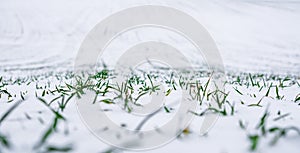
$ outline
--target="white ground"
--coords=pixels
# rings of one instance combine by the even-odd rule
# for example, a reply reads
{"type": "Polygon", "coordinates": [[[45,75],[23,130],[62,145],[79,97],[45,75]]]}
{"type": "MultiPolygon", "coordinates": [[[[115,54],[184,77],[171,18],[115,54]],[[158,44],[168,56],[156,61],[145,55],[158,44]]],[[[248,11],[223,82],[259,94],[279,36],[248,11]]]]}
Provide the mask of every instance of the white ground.
{"type": "MultiPolygon", "coordinates": [[[[188,1],[170,0],[165,1],[157,0],[147,1],[143,0],[113,1],[108,0],[96,1],[79,1],[53,0],[45,1],[31,0],[27,1],[1,0],[0,5],[0,75],[11,76],[36,73],[50,70],[70,68],[75,57],[80,44],[89,31],[100,21],[114,12],[130,7],[145,4],[158,4],[173,7],[183,11],[198,19],[200,23],[204,25],[216,41],[225,66],[228,72],[256,72],[282,74],[292,74],[298,76],[299,82],[300,70],[300,1],[287,1],[281,0],[259,1],[228,0],[222,1],[204,1],[192,0],[188,1]]],[[[176,140],[161,148],[148,152],[193,152],[234,153],[247,152],[249,144],[245,132],[239,128],[238,123],[240,119],[247,121],[250,127],[254,127],[266,108],[250,108],[239,105],[240,99],[248,103],[256,102],[262,97],[254,98],[247,96],[241,96],[235,93],[231,95],[230,100],[238,104],[237,113],[233,116],[220,118],[207,137],[201,137],[196,134],[203,118],[196,118],[192,125],[193,134],[182,140],[176,140]]],[[[1,132],[7,133],[14,144],[14,149],[7,152],[31,152],[32,147],[49,123],[52,116],[44,115],[45,125],[40,124],[36,119],[29,121],[25,120],[24,112],[34,113],[38,110],[44,110],[50,115],[42,105],[36,105],[37,101],[31,92],[31,97],[14,112],[3,125],[1,132]]],[[[67,110],[70,134],[66,139],[63,134],[58,134],[51,138],[53,142],[64,144],[74,142],[75,152],[99,152],[109,147],[97,139],[89,132],[81,121],[77,112],[75,104],[71,104],[67,110]]],[[[170,39],[175,34],[164,32],[167,36],[145,34],[148,30],[139,30],[126,34],[116,41],[112,47],[107,50],[108,61],[113,61],[119,50],[123,50],[126,45],[132,45],[139,41],[151,40],[160,38],[180,47],[185,51],[192,50],[188,44],[180,44],[180,38],[170,39]]],[[[264,106],[271,102],[271,112],[275,117],[278,110],[284,113],[292,113],[288,117],[274,124],[299,126],[299,106],[291,102],[299,92],[299,87],[294,86],[283,90],[286,98],[283,102],[269,98],[264,100],[264,106]]],[[[299,152],[299,136],[293,136],[281,139],[277,145],[272,147],[268,145],[268,139],[260,144],[258,151],[263,153],[274,152],[280,153],[287,151],[294,153],[299,152]]],[[[1,100],[0,105],[0,115],[11,106],[1,100]]],[[[157,33],[163,33],[156,29],[149,29],[157,33]]],[[[19,88],[11,87],[18,93],[19,88]]],[[[231,86],[228,90],[234,92],[231,86]]],[[[241,90],[247,93],[247,88],[241,90]]],[[[197,53],[191,51],[192,56],[197,53]]],[[[259,95],[258,91],[251,91],[259,95]]]]}

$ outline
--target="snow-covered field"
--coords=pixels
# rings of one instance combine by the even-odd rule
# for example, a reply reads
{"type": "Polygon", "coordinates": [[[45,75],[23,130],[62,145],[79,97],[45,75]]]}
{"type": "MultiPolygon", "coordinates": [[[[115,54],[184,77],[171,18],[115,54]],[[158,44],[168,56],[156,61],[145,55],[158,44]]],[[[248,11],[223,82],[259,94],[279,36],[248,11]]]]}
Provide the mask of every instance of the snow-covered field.
{"type": "MultiPolygon", "coordinates": [[[[255,139],[259,139],[257,147],[254,152],[271,153],[288,151],[292,153],[299,152],[300,135],[293,128],[274,145],[270,144],[277,132],[294,127],[300,128],[299,96],[300,92],[300,1],[271,0],[267,1],[251,0],[215,0],[205,1],[191,0],[187,1],[171,0],[162,1],[158,0],[147,1],[143,0],[121,0],[83,1],[75,0],[71,2],[64,0],[39,1],[35,0],[22,1],[2,0],[0,4],[0,77],[3,76],[0,82],[0,90],[6,90],[14,96],[8,99],[7,94],[3,93],[0,99],[0,119],[14,105],[24,96],[25,101],[16,107],[0,124],[0,152],[41,152],[53,145],[53,150],[60,148],[64,151],[77,152],[102,152],[111,147],[92,135],[81,120],[73,98],[62,114],[67,120],[59,123],[57,129],[45,142],[40,148],[35,147],[52,124],[54,116],[50,109],[38,100],[36,95],[43,98],[48,102],[54,98],[49,95],[43,94],[43,90],[55,90],[55,85],[63,85],[72,81],[71,77],[58,80],[55,74],[62,76],[67,75],[66,71],[71,71],[76,55],[81,43],[90,30],[99,22],[112,13],[131,7],[147,4],[170,6],[187,13],[203,24],[216,42],[223,60],[227,77],[230,82],[226,86],[228,104],[226,104],[227,114],[221,116],[207,136],[199,136],[199,130],[204,117],[197,115],[188,130],[179,138],[160,148],[145,152],[196,152],[230,153],[251,152],[249,148],[255,139]],[[267,109],[269,113],[265,127],[269,131],[263,134],[262,127],[256,128],[267,109]],[[14,81],[19,78],[24,78],[28,76],[37,76],[37,80],[14,81]],[[248,73],[254,76],[253,80],[261,82],[259,86],[252,82],[248,73]],[[5,139],[11,144],[9,148],[5,147],[5,139]],[[262,79],[269,76],[275,76],[267,81],[262,79]],[[251,105],[260,101],[260,105],[251,105]],[[234,107],[233,114],[231,112],[233,103],[234,107]],[[239,76],[243,84],[239,84],[239,76]],[[3,83],[9,83],[2,87],[3,83]],[[255,76],[260,74],[264,77],[255,76]]],[[[166,41],[182,50],[198,62],[202,60],[190,45],[173,33],[153,28],[135,30],[122,35],[107,48],[104,60],[109,64],[113,64],[123,49],[142,41],[155,40],[166,41]]],[[[121,112],[109,114],[116,120],[123,121],[121,112]]],[[[168,119],[168,113],[161,113],[159,119],[168,119]]],[[[55,102],[53,108],[58,108],[55,102]]]]}

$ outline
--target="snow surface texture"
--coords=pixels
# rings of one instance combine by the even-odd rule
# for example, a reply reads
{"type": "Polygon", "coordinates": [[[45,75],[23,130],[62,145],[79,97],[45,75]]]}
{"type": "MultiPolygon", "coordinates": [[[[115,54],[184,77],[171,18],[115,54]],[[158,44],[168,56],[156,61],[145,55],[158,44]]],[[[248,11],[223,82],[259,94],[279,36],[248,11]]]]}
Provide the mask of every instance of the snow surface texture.
{"type": "MultiPolygon", "coordinates": [[[[192,0],[188,1],[170,0],[163,1],[159,0],[146,1],[122,0],[81,1],[77,0],[70,2],[63,0],[40,1],[36,0],[23,1],[3,0],[0,3],[0,74],[7,77],[28,74],[42,73],[52,70],[67,69],[71,67],[81,43],[89,31],[100,21],[114,12],[131,7],[146,4],[154,4],[174,7],[191,15],[206,27],[217,43],[227,72],[249,72],[275,74],[292,74],[299,78],[300,74],[300,1],[273,0],[267,1],[226,0],[222,1],[209,0],[205,1],[192,0]]],[[[240,119],[249,123],[250,128],[254,129],[266,108],[251,108],[237,105],[236,115],[232,116],[221,117],[207,137],[200,137],[197,133],[203,118],[196,118],[190,128],[195,134],[189,135],[185,140],[178,139],[163,147],[149,152],[189,152],[236,153],[249,152],[249,143],[245,131],[241,130],[238,124],[240,119]]],[[[14,149],[7,152],[32,152],[32,147],[46,129],[52,120],[50,113],[42,104],[36,105],[37,101],[32,91],[28,97],[28,103],[20,105],[7,120],[1,129],[1,133],[8,134],[14,144],[14,149]],[[38,110],[45,111],[44,124],[40,124],[38,110]],[[30,114],[33,119],[29,121],[25,118],[25,112],[30,114]]],[[[68,115],[68,125],[60,124],[61,131],[66,128],[70,133],[66,138],[64,134],[56,134],[50,141],[57,144],[65,145],[71,142],[75,146],[73,152],[100,152],[109,147],[93,136],[86,128],[77,114],[76,106],[72,103],[64,113],[68,115]]],[[[108,48],[106,62],[113,61],[118,55],[118,51],[140,41],[159,39],[167,41],[183,50],[192,50],[191,46],[184,43],[180,38],[172,39],[174,34],[156,29],[140,29],[124,35],[114,42],[114,46],[108,48]],[[150,35],[148,30],[156,33],[165,34],[161,36],[156,34],[150,35]]],[[[292,103],[300,88],[296,86],[282,90],[285,96],[285,100],[267,99],[262,105],[267,107],[267,103],[272,103],[269,109],[274,116],[279,111],[292,114],[278,123],[282,125],[299,125],[299,105],[292,103]]],[[[275,152],[281,153],[288,150],[292,153],[299,152],[299,137],[293,135],[288,138],[280,140],[276,146],[268,146],[268,140],[262,142],[257,151],[262,153],[275,152]]],[[[244,100],[247,105],[259,101],[266,91],[261,93],[253,89],[239,89],[243,92],[255,93],[258,98],[238,95],[230,85],[227,90],[233,93],[229,99],[237,104],[244,100]]],[[[34,91],[35,85],[27,87],[10,86],[10,90],[17,94],[21,90],[34,91]]],[[[0,100],[0,115],[13,105],[0,100]]],[[[196,52],[190,51],[192,56],[197,56],[196,52]]]]}
{"type": "MultiPolygon", "coordinates": [[[[282,72],[299,73],[300,67],[299,56],[300,58],[300,32],[298,28],[300,27],[300,3],[296,1],[273,0],[267,1],[248,1],[244,0],[224,1],[183,1],[185,2],[171,0],[167,1],[154,0],[150,1],[136,1],[132,0],[124,1],[84,1],[86,2],[74,1],[71,2],[58,0],[41,2],[36,0],[24,1],[12,1],[0,1],[0,43],[1,55],[0,60],[2,68],[13,69],[40,68],[45,66],[52,67],[65,63],[67,59],[74,59],[79,48],[80,44],[89,31],[100,21],[114,12],[131,7],[146,4],[153,4],[169,6],[183,11],[191,15],[207,28],[217,43],[227,69],[249,71],[282,72]]],[[[145,35],[137,35],[138,39],[142,39],[145,35]]]]}

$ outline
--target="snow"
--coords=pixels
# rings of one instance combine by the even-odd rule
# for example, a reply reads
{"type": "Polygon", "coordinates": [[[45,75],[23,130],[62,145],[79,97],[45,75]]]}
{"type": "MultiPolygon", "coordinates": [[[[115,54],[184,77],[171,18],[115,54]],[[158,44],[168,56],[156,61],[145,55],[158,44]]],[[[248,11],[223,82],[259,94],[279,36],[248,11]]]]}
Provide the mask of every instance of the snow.
{"type": "MultiPolygon", "coordinates": [[[[190,1],[186,2],[174,1],[125,1],[90,1],[86,2],[74,1],[71,4],[66,1],[32,1],[0,1],[1,18],[0,31],[1,36],[0,43],[2,55],[0,59],[2,67],[16,67],[20,62],[29,66],[31,62],[38,62],[31,65],[34,67],[40,66],[47,59],[51,58],[47,63],[48,66],[53,66],[66,60],[70,60],[74,59],[81,42],[90,30],[99,22],[112,13],[127,8],[144,4],[163,5],[173,7],[183,11],[191,15],[207,28],[217,43],[225,64],[228,69],[235,69],[251,71],[284,72],[295,73],[299,73],[299,47],[300,33],[298,29],[300,25],[299,16],[299,2],[295,1],[203,1],[190,1]]],[[[138,35],[139,39],[144,35],[138,35]]]]}
{"type": "MultiPolygon", "coordinates": [[[[84,1],[50,0],[46,1],[30,0],[25,1],[11,0],[1,0],[0,5],[0,76],[13,77],[35,74],[41,74],[45,72],[68,70],[72,69],[76,55],[81,43],[90,30],[100,21],[111,14],[130,7],[148,4],[169,6],[187,13],[195,18],[205,26],[216,42],[225,66],[226,73],[250,72],[267,74],[294,75],[299,82],[300,70],[300,1],[269,0],[269,1],[249,0],[191,0],[187,1],[171,0],[138,0],[104,0],[100,1],[94,0],[84,1]]],[[[232,153],[249,152],[249,144],[246,132],[240,129],[238,123],[241,119],[247,121],[250,127],[255,127],[269,103],[269,109],[275,117],[278,110],[284,113],[292,114],[278,122],[270,122],[274,124],[299,126],[299,106],[292,102],[300,90],[296,85],[279,91],[285,96],[284,100],[278,100],[266,97],[262,102],[263,108],[250,108],[240,104],[241,100],[249,104],[256,102],[264,95],[267,89],[260,92],[255,89],[241,88],[243,92],[255,93],[257,98],[242,96],[235,92],[230,84],[227,89],[231,94],[229,100],[235,103],[237,108],[235,116],[220,117],[208,135],[203,137],[198,134],[204,117],[196,117],[191,126],[192,134],[176,140],[158,149],[145,152],[193,152],[232,153]]],[[[14,111],[0,129],[2,133],[8,134],[14,144],[13,150],[5,150],[9,152],[31,152],[33,145],[37,142],[52,120],[51,112],[36,100],[34,95],[35,85],[27,86],[11,86],[10,90],[17,94],[21,89],[30,91],[29,99],[14,111]],[[40,124],[38,111],[42,111],[44,124],[40,124]],[[27,120],[24,113],[30,113],[32,120],[27,120]]],[[[195,49],[183,39],[171,32],[152,28],[145,28],[131,31],[122,35],[109,46],[104,55],[106,62],[114,63],[123,50],[141,41],[158,40],[165,41],[175,46],[195,60],[202,60],[195,49]]],[[[63,145],[73,141],[74,152],[100,152],[110,147],[99,140],[90,133],[78,115],[75,103],[71,103],[65,113],[68,117],[68,124],[59,124],[60,131],[49,140],[54,143],[63,145]],[[64,135],[64,129],[69,129],[69,135],[64,135]]],[[[257,152],[267,153],[272,152],[283,152],[287,150],[293,153],[299,152],[300,137],[291,135],[280,140],[276,146],[268,146],[270,136],[259,145],[257,152]]],[[[5,102],[1,98],[0,103],[0,116],[13,105],[5,102]]]]}

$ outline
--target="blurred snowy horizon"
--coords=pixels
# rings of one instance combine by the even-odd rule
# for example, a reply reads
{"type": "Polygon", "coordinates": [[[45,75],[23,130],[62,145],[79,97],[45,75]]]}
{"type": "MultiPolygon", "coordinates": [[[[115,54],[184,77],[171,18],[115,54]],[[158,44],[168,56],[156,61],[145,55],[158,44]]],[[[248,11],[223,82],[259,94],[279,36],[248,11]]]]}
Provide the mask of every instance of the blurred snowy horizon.
{"type": "MultiPolygon", "coordinates": [[[[262,1],[228,0],[222,1],[212,0],[208,1],[189,0],[191,1],[168,0],[163,2],[158,0],[149,1],[145,0],[133,1],[135,0],[123,1],[119,0],[83,1],[78,0],[70,2],[63,0],[40,1],[34,0],[24,1],[2,0],[0,3],[0,72],[3,73],[15,71],[24,71],[40,69],[71,67],[81,43],[90,30],[99,22],[113,13],[131,7],[148,4],[169,6],[180,10],[192,16],[205,26],[216,42],[223,60],[226,70],[246,72],[251,71],[258,72],[300,75],[300,1],[290,1],[276,0],[262,1]]],[[[122,50],[129,40],[155,39],[154,37],[142,35],[143,31],[141,31],[123,36],[119,42],[123,45],[118,44],[110,50],[122,50]]],[[[180,44],[181,41],[176,39],[169,43],[180,44]]],[[[182,42],[182,46],[187,45],[182,42]]],[[[189,49],[188,44],[185,49],[189,49]]]]}

